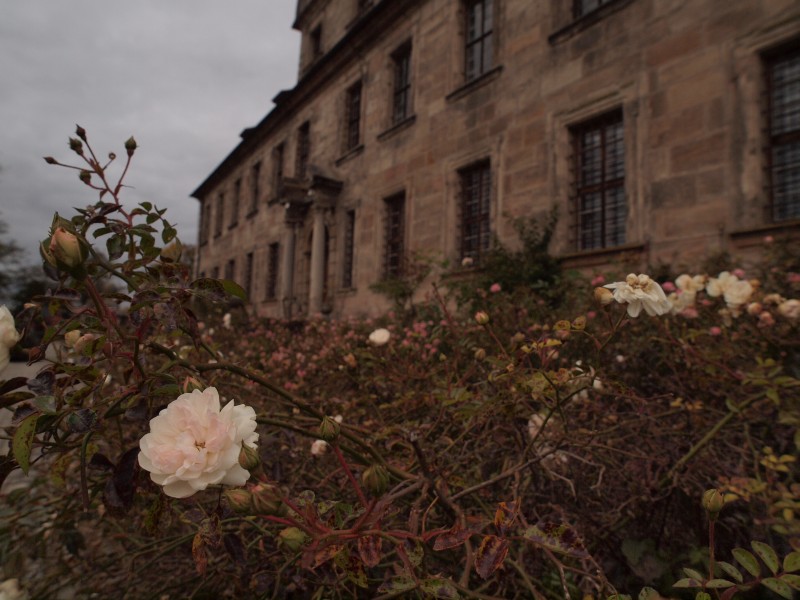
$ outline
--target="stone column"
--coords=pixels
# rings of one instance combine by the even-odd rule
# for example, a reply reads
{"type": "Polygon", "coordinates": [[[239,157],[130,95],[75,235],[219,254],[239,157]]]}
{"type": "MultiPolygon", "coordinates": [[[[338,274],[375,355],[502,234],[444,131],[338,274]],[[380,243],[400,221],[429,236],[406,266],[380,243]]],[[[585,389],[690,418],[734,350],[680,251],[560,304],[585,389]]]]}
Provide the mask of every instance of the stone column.
{"type": "Polygon", "coordinates": [[[324,208],[316,204],[313,208],[313,226],[310,274],[309,299],[309,316],[321,312],[322,307],[324,284],[324,255],[325,241],[324,208]]]}
{"type": "Polygon", "coordinates": [[[294,222],[289,222],[286,229],[284,246],[282,270],[282,299],[284,318],[292,318],[292,306],[294,299],[294,291],[293,289],[294,277],[295,252],[297,224],[294,222]]]}

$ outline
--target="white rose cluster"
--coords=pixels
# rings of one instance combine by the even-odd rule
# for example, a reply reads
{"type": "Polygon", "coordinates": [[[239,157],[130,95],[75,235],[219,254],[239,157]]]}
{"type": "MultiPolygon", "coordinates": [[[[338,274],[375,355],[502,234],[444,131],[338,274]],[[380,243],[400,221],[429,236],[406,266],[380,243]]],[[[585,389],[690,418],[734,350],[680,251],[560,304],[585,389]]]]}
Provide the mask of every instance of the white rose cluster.
{"type": "Polygon", "coordinates": [[[671,311],[672,306],[660,285],[645,274],[629,274],[624,282],[613,282],[602,287],[612,290],[614,299],[619,303],[627,304],[627,312],[630,317],[634,318],[638,316],[643,308],[648,315],[663,315],[671,311]]]}
{"type": "Polygon", "coordinates": [[[251,475],[239,463],[239,455],[243,445],[255,448],[257,443],[256,418],[254,409],[245,405],[235,405],[232,400],[221,409],[218,391],[213,386],[202,390],[197,390],[181,395],[150,421],[150,432],[141,439],[138,460],[141,467],[149,472],[152,480],[163,487],[166,495],[177,498],[184,498],[215,484],[243,486],[251,475]]]}
{"type": "Polygon", "coordinates": [[[9,310],[5,305],[0,305],[0,373],[8,366],[10,359],[10,350],[20,339],[21,335],[17,332],[13,316],[9,310]]]}

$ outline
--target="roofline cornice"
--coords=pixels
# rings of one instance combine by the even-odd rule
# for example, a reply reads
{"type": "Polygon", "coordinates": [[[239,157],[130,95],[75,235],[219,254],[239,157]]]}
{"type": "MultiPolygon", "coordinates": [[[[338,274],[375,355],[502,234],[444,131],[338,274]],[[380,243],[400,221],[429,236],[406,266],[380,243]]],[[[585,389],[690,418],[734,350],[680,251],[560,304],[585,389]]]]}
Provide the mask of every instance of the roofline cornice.
{"type": "Polygon", "coordinates": [[[426,0],[386,0],[378,3],[360,19],[354,22],[348,31],[339,42],[312,65],[292,89],[279,92],[273,99],[275,106],[256,126],[245,129],[242,133],[242,140],[201,184],[192,192],[191,197],[201,200],[219,181],[229,174],[242,158],[255,148],[267,137],[282,126],[287,119],[302,109],[317,91],[339,75],[344,67],[356,60],[371,46],[377,41],[384,38],[380,35],[410,8],[426,0]]]}

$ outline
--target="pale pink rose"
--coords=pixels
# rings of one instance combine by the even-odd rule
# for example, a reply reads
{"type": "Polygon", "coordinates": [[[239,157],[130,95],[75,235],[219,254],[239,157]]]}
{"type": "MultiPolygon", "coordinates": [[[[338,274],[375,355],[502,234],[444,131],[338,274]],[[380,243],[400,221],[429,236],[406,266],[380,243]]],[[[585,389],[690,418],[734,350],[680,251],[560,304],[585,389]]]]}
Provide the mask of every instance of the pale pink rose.
{"type": "Polygon", "coordinates": [[[685,318],[691,319],[698,318],[699,314],[696,308],[692,306],[683,309],[679,314],[681,316],[685,318]]]}
{"type": "Polygon", "coordinates": [[[672,306],[660,285],[645,274],[629,274],[624,282],[617,282],[609,284],[602,287],[613,290],[613,298],[619,303],[627,304],[627,312],[630,317],[634,318],[638,316],[643,308],[648,315],[663,315],[671,311],[672,306]]]}
{"type": "Polygon", "coordinates": [[[10,359],[10,349],[18,342],[21,337],[16,328],[14,318],[8,308],[4,305],[0,305],[0,373],[8,366],[10,359]]]}
{"type": "Polygon", "coordinates": [[[733,274],[737,277],[741,279],[745,277],[745,272],[742,268],[737,268],[732,271],[733,274]]]}
{"type": "Polygon", "coordinates": [[[590,282],[591,286],[595,287],[600,286],[604,284],[606,280],[604,276],[605,275],[599,274],[594,277],[590,282]]]}
{"type": "Polygon", "coordinates": [[[777,310],[779,314],[783,317],[793,321],[800,319],[800,300],[794,299],[789,299],[778,305],[777,310]]]}
{"type": "Polygon", "coordinates": [[[490,286],[489,291],[492,293],[497,293],[501,291],[501,285],[498,283],[494,283],[490,286]]]}
{"type": "Polygon", "coordinates": [[[791,272],[787,274],[787,280],[789,283],[796,284],[800,283],[800,273],[797,273],[791,272]]]}
{"type": "Polygon", "coordinates": [[[775,323],[774,318],[770,312],[764,311],[759,315],[758,322],[759,327],[772,327],[775,323]]]}
{"type": "Polygon", "coordinates": [[[769,235],[768,235],[763,238],[763,242],[768,245],[773,243],[775,241],[774,240],[773,236],[769,235]]]}
{"type": "Polygon", "coordinates": [[[320,456],[326,453],[328,449],[328,442],[321,439],[317,439],[312,443],[311,448],[311,454],[315,456],[320,456]]]}
{"type": "Polygon", "coordinates": [[[177,498],[184,498],[215,484],[242,486],[249,480],[250,473],[239,465],[238,458],[243,444],[255,449],[258,440],[255,411],[250,406],[236,405],[231,401],[221,410],[219,395],[215,387],[209,387],[202,391],[197,390],[181,395],[150,421],[150,432],[141,439],[138,460],[141,467],[149,472],[152,480],[163,487],[166,495],[177,498]]]}
{"type": "Polygon", "coordinates": [[[676,287],[672,282],[668,281],[661,284],[662,289],[667,293],[675,292],[677,288],[676,287]]]}
{"type": "Polygon", "coordinates": [[[709,328],[709,334],[713,336],[717,336],[721,335],[722,331],[723,330],[719,327],[717,326],[713,326],[709,328]]]}

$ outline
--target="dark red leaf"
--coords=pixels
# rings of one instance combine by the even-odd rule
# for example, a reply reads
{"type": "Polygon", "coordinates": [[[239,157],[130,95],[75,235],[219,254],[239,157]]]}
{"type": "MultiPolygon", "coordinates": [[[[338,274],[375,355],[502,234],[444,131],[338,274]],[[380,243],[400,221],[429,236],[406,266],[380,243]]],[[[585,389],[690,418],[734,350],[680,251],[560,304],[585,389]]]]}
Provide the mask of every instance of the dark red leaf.
{"type": "Polygon", "coordinates": [[[476,571],[482,578],[486,579],[500,567],[504,560],[508,552],[509,548],[507,540],[496,536],[488,535],[483,540],[477,552],[475,560],[475,565],[476,571]]]}
{"type": "Polygon", "coordinates": [[[500,536],[506,536],[509,532],[510,528],[514,525],[517,517],[518,511],[517,503],[513,501],[509,503],[503,502],[499,503],[494,520],[494,524],[500,536]]]}
{"type": "Polygon", "coordinates": [[[460,523],[456,523],[450,530],[444,532],[437,536],[433,549],[437,551],[453,548],[462,545],[470,536],[472,532],[462,527],[460,523]]]}
{"type": "Polygon", "coordinates": [[[368,567],[374,567],[379,563],[381,558],[382,540],[380,536],[374,535],[369,535],[358,538],[358,549],[362,562],[368,567]]]}
{"type": "Polygon", "coordinates": [[[566,524],[558,524],[550,522],[541,522],[536,525],[528,528],[524,535],[525,538],[553,551],[579,558],[585,558],[589,556],[582,541],[575,530],[570,526],[566,524]]]}
{"type": "Polygon", "coordinates": [[[204,576],[206,572],[208,564],[208,559],[203,536],[199,531],[193,539],[192,548],[192,555],[195,562],[196,569],[199,575],[204,576]]]}

